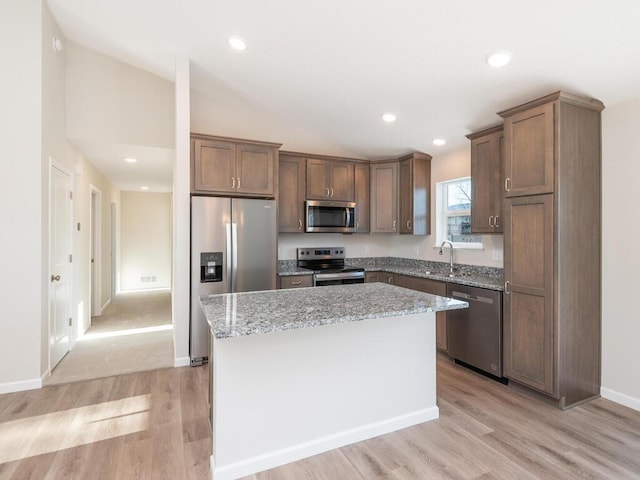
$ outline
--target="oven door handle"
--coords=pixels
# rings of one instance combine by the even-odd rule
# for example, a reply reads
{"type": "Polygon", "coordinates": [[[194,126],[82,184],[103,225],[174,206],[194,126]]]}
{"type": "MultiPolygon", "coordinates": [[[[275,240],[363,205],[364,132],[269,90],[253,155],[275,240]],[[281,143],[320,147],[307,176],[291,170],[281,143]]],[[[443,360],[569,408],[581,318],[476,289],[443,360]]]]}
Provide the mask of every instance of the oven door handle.
{"type": "Polygon", "coordinates": [[[328,280],[345,279],[360,278],[364,278],[364,272],[346,272],[342,273],[318,273],[314,274],[314,280],[328,280]]]}

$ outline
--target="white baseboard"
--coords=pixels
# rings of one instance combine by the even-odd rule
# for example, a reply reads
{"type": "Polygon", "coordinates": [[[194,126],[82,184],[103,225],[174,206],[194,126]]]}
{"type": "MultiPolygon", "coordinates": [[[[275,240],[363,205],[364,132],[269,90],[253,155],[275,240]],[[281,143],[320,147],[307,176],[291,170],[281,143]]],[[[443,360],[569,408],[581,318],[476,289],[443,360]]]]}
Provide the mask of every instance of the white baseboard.
{"type": "Polygon", "coordinates": [[[190,366],[190,357],[176,357],[178,358],[174,358],[174,367],[178,368],[176,367],[190,366]]]}
{"type": "Polygon", "coordinates": [[[17,392],[42,388],[44,375],[43,377],[34,379],[19,381],[15,382],[11,382],[0,384],[0,394],[10,393],[17,392]]]}
{"type": "Polygon", "coordinates": [[[238,462],[222,466],[216,467],[214,457],[210,456],[210,466],[213,480],[234,480],[292,462],[360,441],[365,440],[435,419],[439,418],[439,410],[436,406],[429,408],[356,428],[292,446],[238,462]]]}
{"type": "Polygon", "coordinates": [[[612,390],[607,388],[601,387],[601,395],[602,397],[633,409],[640,411],[640,399],[612,390]]]}

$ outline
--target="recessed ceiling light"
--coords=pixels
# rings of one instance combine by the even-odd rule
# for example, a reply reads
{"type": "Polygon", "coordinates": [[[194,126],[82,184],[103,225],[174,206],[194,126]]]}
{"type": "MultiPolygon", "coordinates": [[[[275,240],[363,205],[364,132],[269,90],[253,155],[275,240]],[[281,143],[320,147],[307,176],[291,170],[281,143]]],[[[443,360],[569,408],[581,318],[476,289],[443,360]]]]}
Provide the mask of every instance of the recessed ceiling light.
{"type": "Polygon", "coordinates": [[[487,57],[487,62],[490,66],[495,67],[501,67],[505,66],[509,64],[511,60],[511,55],[507,52],[495,52],[487,57]]]}
{"type": "Polygon", "coordinates": [[[147,186],[141,186],[141,188],[140,186],[141,190],[147,190],[150,188],[147,186]]]}
{"type": "Polygon", "coordinates": [[[396,115],[395,115],[391,113],[385,113],[382,117],[383,121],[390,123],[395,122],[397,118],[396,115]]]}
{"type": "Polygon", "coordinates": [[[433,139],[432,143],[437,146],[442,146],[446,144],[446,140],[439,138],[435,138],[437,139],[433,139]]]}
{"type": "Polygon", "coordinates": [[[241,51],[245,50],[246,48],[246,43],[241,38],[237,37],[229,37],[228,41],[230,46],[235,49],[241,51]]]}
{"type": "Polygon", "coordinates": [[[125,161],[129,163],[136,163],[137,161],[137,159],[132,157],[128,157],[123,159],[125,160],[125,161]]]}

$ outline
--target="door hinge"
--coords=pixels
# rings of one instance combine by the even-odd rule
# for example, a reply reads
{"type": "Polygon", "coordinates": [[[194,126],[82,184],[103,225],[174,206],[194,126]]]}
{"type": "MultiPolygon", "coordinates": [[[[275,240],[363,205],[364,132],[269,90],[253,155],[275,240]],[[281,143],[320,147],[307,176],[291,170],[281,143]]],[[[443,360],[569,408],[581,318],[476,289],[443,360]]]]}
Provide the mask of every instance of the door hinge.
{"type": "Polygon", "coordinates": [[[69,263],[72,263],[72,254],[70,254],[69,257],[69,263]]]}
{"type": "Polygon", "coordinates": [[[70,316],[69,321],[69,327],[73,326],[72,325],[72,319],[70,316]]]}

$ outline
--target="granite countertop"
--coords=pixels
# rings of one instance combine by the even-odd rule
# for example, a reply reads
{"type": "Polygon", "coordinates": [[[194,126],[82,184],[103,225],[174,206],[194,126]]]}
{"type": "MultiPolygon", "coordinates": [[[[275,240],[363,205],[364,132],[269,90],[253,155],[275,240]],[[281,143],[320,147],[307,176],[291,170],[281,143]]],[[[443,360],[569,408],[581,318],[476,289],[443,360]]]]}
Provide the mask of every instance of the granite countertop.
{"type": "MultiPolygon", "coordinates": [[[[454,269],[456,276],[448,277],[449,264],[447,263],[392,257],[372,257],[370,258],[351,258],[345,260],[348,266],[362,267],[368,272],[389,272],[450,283],[465,285],[499,291],[504,291],[503,269],[489,267],[455,264],[454,269]]],[[[294,259],[285,261],[279,261],[278,272],[279,276],[302,275],[311,275],[312,271],[297,267],[294,259]]]]}
{"type": "Polygon", "coordinates": [[[381,283],[370,283],[333,286],[318,288],[314,287],[204,296],[200,297],[200,303],[213,335],[218,339],[261,334],[326,325],[352,322],[376,318],[400,316],[428,312],[468,308],[467,302],[452,299],[424,293],[381,283]]]}

